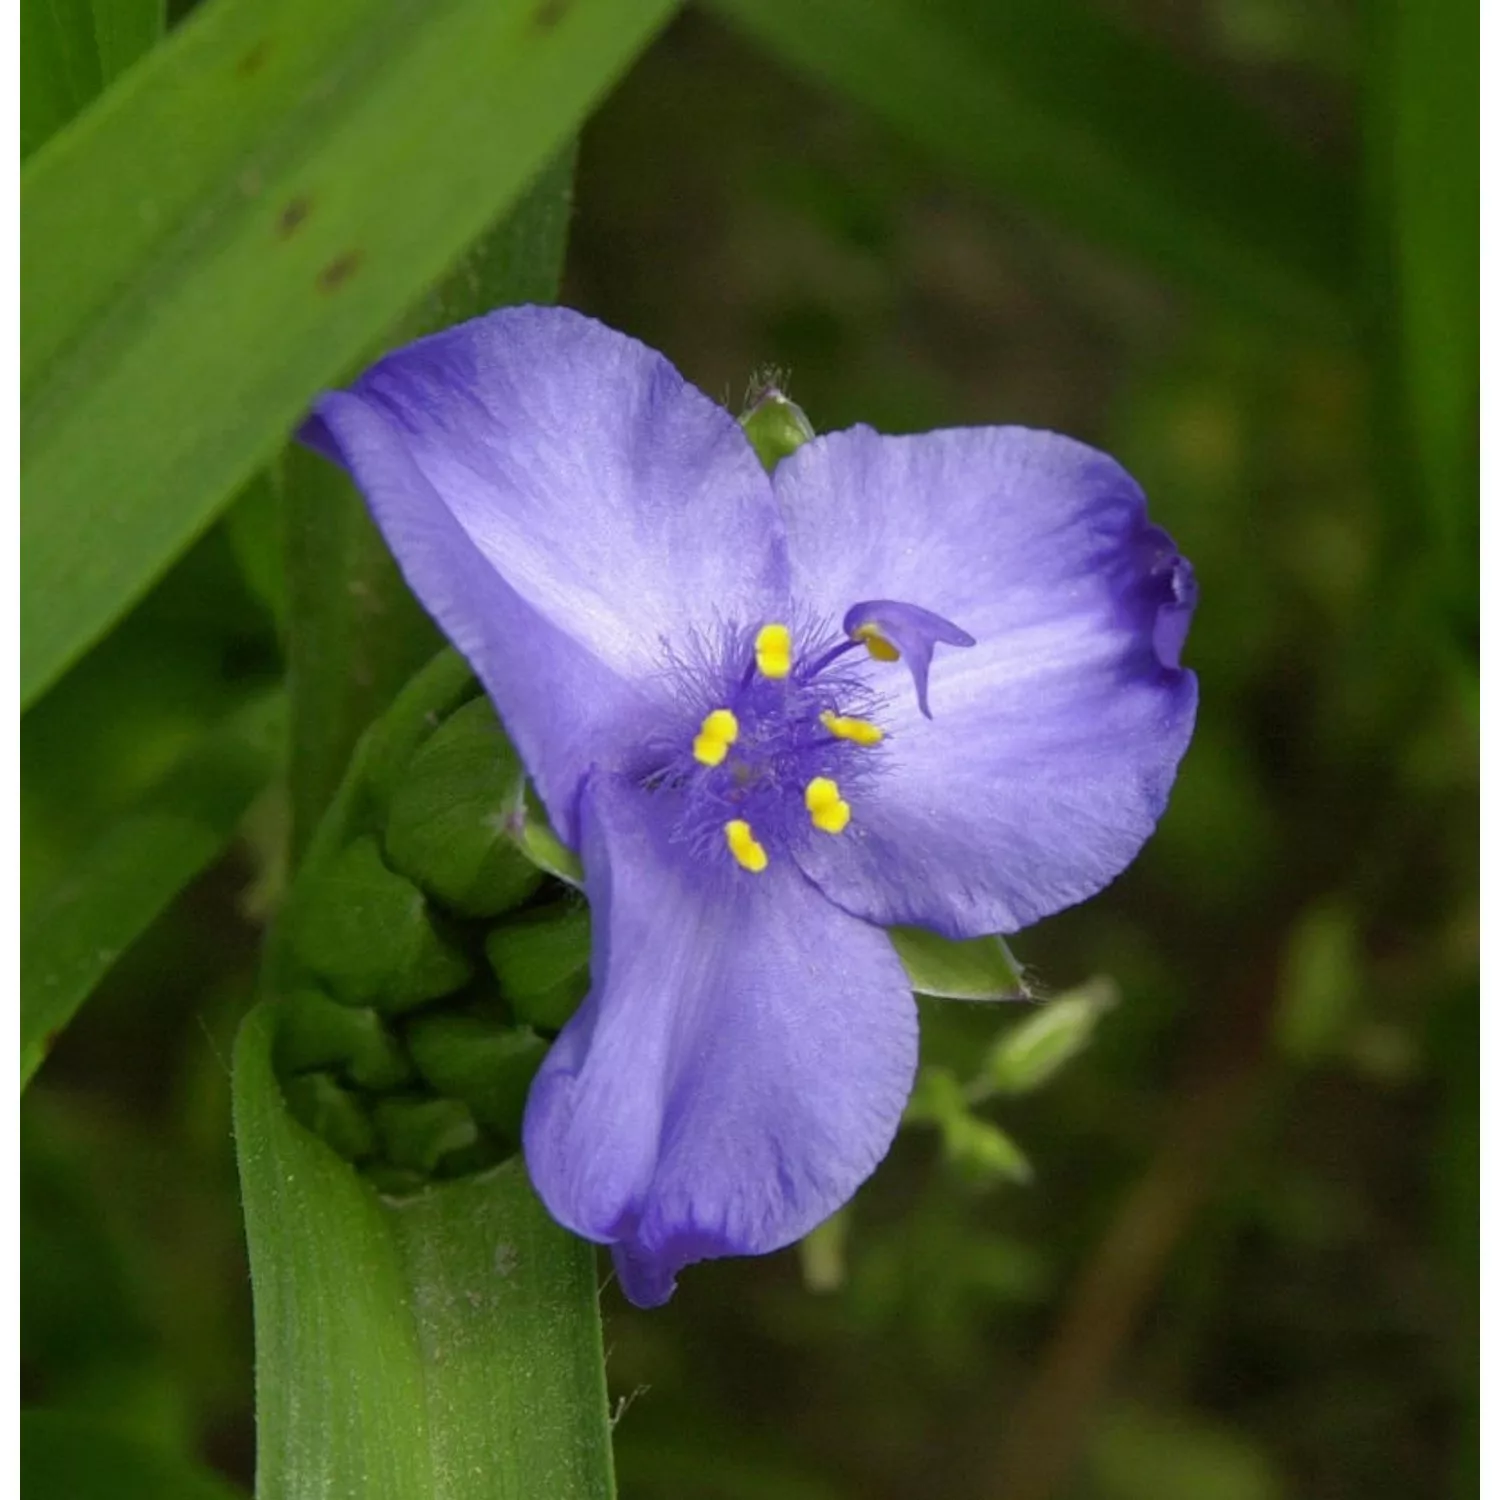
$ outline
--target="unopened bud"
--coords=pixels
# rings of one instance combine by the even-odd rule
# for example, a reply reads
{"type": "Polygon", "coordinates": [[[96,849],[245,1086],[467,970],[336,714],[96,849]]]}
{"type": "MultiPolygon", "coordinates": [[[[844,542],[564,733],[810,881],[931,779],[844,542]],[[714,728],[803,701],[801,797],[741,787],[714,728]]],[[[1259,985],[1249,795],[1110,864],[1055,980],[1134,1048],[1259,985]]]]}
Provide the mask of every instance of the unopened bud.
{"type": "Polygon", "coordinates": [[[545,1030],[560,1030],[583,999],[589,985],[590,922],[588,908],[579,905],[526,915],[494,929],[486,939],[486,954],[512,1011],[522,1020],[545,1030]]]}
{"type": "Polygon", "coordinates": [[[455,1158],[469,1158],[482,1143],[479,1129],[468,1107],[456,1099],[412,1099],[387,1097],[376,1103],[375,1118],[385,1157],[393,1166],[429,1176],[446,1167],[452,1171],[455,1158]]]}
{"type": "Polygon", "coordinates": [[[1112,981],[1096,980],[1050,1002],[997,1040],[986,1061],[984,1072],[987,1081],[996,1091],[1013,1094],[1028,1092],[1046,1083],[1068,1062],[1090,1043],[1100,1016],[1117,1001],[1117,993],[1112,981]]]}
{"type": "Polygon", "coordinates": [[[416,751],[454,711],[483,691],[468,664],[453,648],[444,649],[410,680],[368,732],[362,747],[361,771],[367,791],[382,812],[387,808],[416,751]]]}
{"type": "Polygon", "coordinates": [[[436,1092],[463,1101],[479,1122],[518,1144],[526,1099],[534,1077],[548,1049],[545,1041],[528,1027],[512,1027],[475,1016],[449,1015],[417,1018],[408,1029],[407,1038],[418,1071],[436,1092]]]}
{"type": "Polygon", "coordinates": [[[488,700],[478,699],[459,708],[417,749],[391,799],[383,843],[391,865],[456,912],[471,917],[495,916],[522,902],[543,880],[540,871],[516,846],[511,830],[522,810],[524,771],[488,700]]]}
{"type": "Polygon", "coordinates": [[[310,988],[296,991],[285,1002],[276,1034],[276,1066],[283,1075],[322,1069],[338,1069],[360,1087],[378,1091],[396,1087],[410,1075],[411,1067],[381,1016],[372,1009],[338,1003],[319,991],[310,988]]]}
{"type": "Polygon", "coordinates": [[[739,420],[757,456],[768,471],[816,435],[805,413],[773,384],[766,386],[757,393],[752,404],[739,420]]]}
{"type": "Polygon", "coordinates": [[[943,1126],[944,1155],[959,1173],[977,1186],[984,1186],[999,1180],[1025,1185],[1033,1179],[1033,1170],[1028,1160],[1008,1134],[991,1122],[968,1113],[948,1119],[943,1126]]]}
{"type": "Polygon", "coordinates": [[[289,918],[294,955],[341,1001],[387,1012],[403,1011],[461,988],[472,972],[469,960],[436,926],[420,889],[385,866],[373,837],[358,838],[335,856],[308,888],[297,891],[289,918]]]}
{"type": "Polygon", "coordinates": [[[375,1132],[369,1117],[356,1098],[326,1072],[303,1073],[285,1081],[283,1090],[290,1112],[304,1127],[321,1138],[338,1154],[348,1160],[358,1162],[373,1154],[376,1143],[375,1132]]]}

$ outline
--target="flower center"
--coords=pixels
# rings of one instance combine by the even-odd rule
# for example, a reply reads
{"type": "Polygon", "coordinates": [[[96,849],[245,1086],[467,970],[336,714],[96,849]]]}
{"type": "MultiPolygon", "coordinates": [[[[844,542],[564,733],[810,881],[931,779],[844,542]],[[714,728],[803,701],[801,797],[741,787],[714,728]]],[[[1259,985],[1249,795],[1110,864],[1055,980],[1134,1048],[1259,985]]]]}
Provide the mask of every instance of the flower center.
{"type": "Polygon", "coordinates": [[[905,661],[913,676],[921,709],[927,714],[927,671],[935,642],[972,646],[973,638],[931,612],[886,600],[856,605],[845,616],[842,632],[814,628],[795,631],[785,623],[772,620],[753,632],[729,629],[709,659],[683,666],[693,716],[690,730],[676,732],[653,753],[643,781],[653,789],[671,789],[681,800],[674,836],[698,855],[756,875],[812,838],[841,836],[857,819],[861,793],[879,773],[885,731],[879,721],[885,699],[867,681],[865,664],[905,661]]]}

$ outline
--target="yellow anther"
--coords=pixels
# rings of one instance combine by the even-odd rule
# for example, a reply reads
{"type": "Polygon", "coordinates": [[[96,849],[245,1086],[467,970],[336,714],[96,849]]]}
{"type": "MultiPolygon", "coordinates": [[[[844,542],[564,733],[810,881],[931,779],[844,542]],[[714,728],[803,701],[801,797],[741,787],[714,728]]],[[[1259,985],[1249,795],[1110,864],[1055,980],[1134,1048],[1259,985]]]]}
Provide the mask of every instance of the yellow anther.
{"type": "Polygon", "coordinates": [[[900,651],[870,623],[859,626],[851,633],[853,639],[863,642],[872,658],[885,662],[894,662],[900,659],[900,651]]]}
{"type": "Polygon", "coordinates": [[[847,826],[851,817],[851,810],[848,803],[841,798],[837,784],[834,780],[824,777],[816,777],[809,782],[805,791],[805,804],[815,827],[832,834],[841,833],[847,826]]]}
{"type": "Polygon", "coordinates": [[[820,721],[826,730],[837,738],[848,740],[861,746],[868,747],[879,744],[884,739],[884,732],[874,724],[858,718],[836,715],[830,711],[824,711],[820,716],[820,721]]]}
{"type": "Polygon", "coordinates": [[[718,766],[726,757],[729,747],[738,739],[739,729],[737,718],[730,710],[721,708],[711,711],[703,720],[700,732],[693,740],[693,752],[695,759],[707,766],[718,766]]]}
{"type": "Polygon", "coordinates": [[[752,873],[762,873],[768,866],[768,856],[763,846],[755,839],[748,822],[740,818],[725,823],[724,830],[727,845],[734,858],[743,868],[752,873]]]}
{"type": "Polygon", "coordinates": [[[769,678],[780,679],[789,675],[792,662],[792,641],[790,629],[785,624],[773,623],[765,626],[759,631],[755,639],[755,652],[757,665],[762,674],[769,678]]]}

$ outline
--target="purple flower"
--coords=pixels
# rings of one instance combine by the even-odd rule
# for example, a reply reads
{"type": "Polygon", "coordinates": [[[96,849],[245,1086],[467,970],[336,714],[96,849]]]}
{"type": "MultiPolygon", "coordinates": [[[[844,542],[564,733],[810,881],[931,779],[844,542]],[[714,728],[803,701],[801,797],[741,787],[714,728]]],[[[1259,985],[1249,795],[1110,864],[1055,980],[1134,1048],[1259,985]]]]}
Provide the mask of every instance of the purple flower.
{"type": "Polygon", "coordinates": [[[770,1252],[799,1238],[847,1200],[888,1150],[913,1079],[917,1046],[914,999],[882,926],[914,923],[955,938],[1013,930],[1096,892],[1128,865],[1155,826],[1193,726],[1197,683],[1178,658],[1195,600],[1191,568],[1146,516],[1141,491],[1113,460],[1065,437],[1007,427],[886,438],[863,426],[814,438],[767,476],[736,421],[648,348],[568,310],[519,307],[426,338],[381,360],[349,390],[322,397],[303,437],[354,474],[412,588],[483,679],[561,836],[582,854],[595,925],[592,993],[551,1049],[528,1102],[524,1150],[537,1191],[563,1225],[612,1248],[624,1291],[641,1306],[665,1302],[683,1265],[709,1257],[770,1252]]]}

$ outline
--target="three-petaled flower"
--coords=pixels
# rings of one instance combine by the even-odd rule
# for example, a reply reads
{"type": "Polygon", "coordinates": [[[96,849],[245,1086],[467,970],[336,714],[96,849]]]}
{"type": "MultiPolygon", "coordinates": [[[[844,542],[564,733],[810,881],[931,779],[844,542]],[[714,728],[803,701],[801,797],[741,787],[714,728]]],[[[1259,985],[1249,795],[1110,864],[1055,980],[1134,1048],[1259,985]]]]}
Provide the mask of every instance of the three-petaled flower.
{"type": "Polygon", "coordinates": [[[1147,515],[1140,489],[1112,459],[1062,436],[1014,428],[969,428],[890,438],[862,426],[814,438],[766,474],[735,418],[684,381],[663,356],[574,312],[524,307],[497,312],[399,350],[317,405],[303,437],[352,472],[414,591],[483,680],[561,837],[581,852],[594,919],[591,993],[553,1046],[529,1097],[523,1145],[534,1184],[556,1219],[612,1249],[624,1291],[642,1306],[666,1301],[682,1266],[707,1257],[768,1252],[796,1240],[846,1201],[888,1150],[913,1080],[917,1049],[915,1002],[883,926],[915,924],[954,938],[1011,931],[1094,893],[1127,866],[1156,824],[1192,730],[1197,683],[1178,662],[1195,598],[1191,569],[1147,515]]]}

